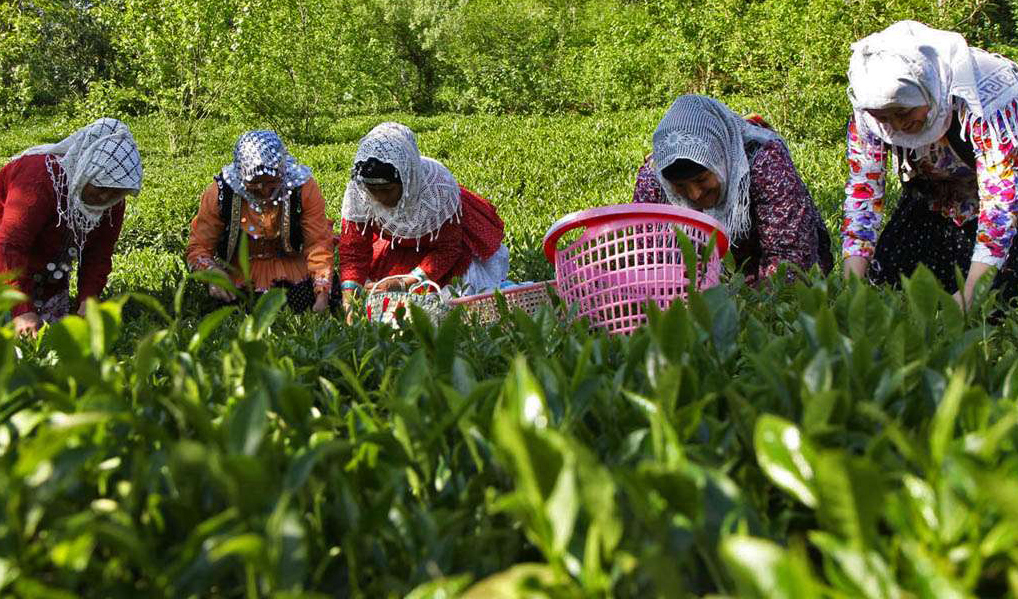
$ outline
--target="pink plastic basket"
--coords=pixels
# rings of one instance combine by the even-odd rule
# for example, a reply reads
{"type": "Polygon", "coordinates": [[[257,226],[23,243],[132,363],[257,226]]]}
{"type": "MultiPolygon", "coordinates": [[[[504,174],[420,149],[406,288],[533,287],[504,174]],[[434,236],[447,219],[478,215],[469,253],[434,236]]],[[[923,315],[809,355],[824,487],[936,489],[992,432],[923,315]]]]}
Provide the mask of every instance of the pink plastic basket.
{"type": "MultiPolygon", "coordinates": [[[[547,289],[548,285],[555,287],[555,281],[547,281],[517,286],[505,289],[499,290],[510,308],[516,307],[521,309],[531,316],[542,306],[551,302],[547,289]]],[[[497,321],[499,317],[495,295],[495,291],[453,299],[449,302],[451,306],[463,305],[467,311],[476,314],[480,323],[485,324],[497,321]]]]}
{"type": "Polygon", "coordinates": [[[697,288],[702,290],[718,284],[721,271],[721,260],[728,250],[728,240],[720,224],[715,219],[693,210],[667,205],[633,203],[596,208],[572,213],[558,220],[548,231],[544,239],[545,256],[555,265],[558,294],[571,306],[577,306],[577,317],[588,317],[592,325],[602,327],[613,333],[628,333],[646,322],[645,307],[650,300],[665,310],[675,298],[685,298],[687,290],[686,269],[677,231],[682,231],[699,251],[709,243],[712,235],[718,236],[713,253],[697,270],[697,288]],[[564,234],[580,227],[585,228],[578,239],[559,249],[557,244],[564,234]]]}

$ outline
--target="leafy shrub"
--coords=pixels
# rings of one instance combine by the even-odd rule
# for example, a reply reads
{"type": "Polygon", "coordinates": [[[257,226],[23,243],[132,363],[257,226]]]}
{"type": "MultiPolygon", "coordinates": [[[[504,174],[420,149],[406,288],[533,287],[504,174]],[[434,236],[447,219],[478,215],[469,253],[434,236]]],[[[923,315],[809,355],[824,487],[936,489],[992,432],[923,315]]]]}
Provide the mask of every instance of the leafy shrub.
{"type": "Polygon", "coordinates": [[[972,0],[933,3],[910,0],[762,0],[658,1],[588,0],[570,3],[547,0],[416,0],[404,2],[329,0],[312,7],[296,0],[278,2],[222,0],[102,0],[89,4],[50,0],[5,5],[0,14],[0,64],[4,78],[0,110],[11,116],[44,102],[78,102],[93,83],[96,87],[84,108],[137,110],[147,106],[167,114],[175,123],[175,154],[190,154],[206,119],[216,115],[269,124],[294,140],[322,141],[321,132],[338,115],[397,110],[427,113],[439,110],[496,113],[590,112],[666,106],[679,93],[764,98],[762,107],[784,132],[832,141],[840,137],[847,101],[844,91],[850,43],[899,19],[910,18],[963,33],[972,44],[1013,55],[1017,43],[1013,2],[972,0]]]}
{"type": "Polygon", "coordinates": [[[723,593],[756,596],[946,594],[997,596],[1007,592],[1016,468],[1016,322],[986,326],[984,297],[967,316],[922,268],[900,293],[814,276],[810,282],[748,290],[736,279],[660,314],[629,338],[610,338],[542,312],[534,319],[510,313],[495,327],[470,327],[457,311],[437,328],[418,317],[402,329],[282,313],[282,293],[268,293],[244,316],[228,308],[200,318],[141,296],[88,305],[86,317],[68,317],[33,343],[15,342],[9,325],[0,331],[0,503],[7,518],[0,524],[0,590],[22,597],[66,592],[88,596],[197,596],[316,592],[328,595],[385,596],[458,589],[470,598],[517,592],[523,584],[553,597],[723,593]],[[124,313],[131,305],[149,315],[145,330],[125,328],[124,313]]]}
{"type": "Polygon", "coordinates": [[[83,96],[92,82],[122,76],[118,56],[111,47],[109,29],[85,4],[66,0],[6,2],[0,9],[0,112],[7,115],[22,114],[32,106],[52,105],[71,98],[83,96]]]}

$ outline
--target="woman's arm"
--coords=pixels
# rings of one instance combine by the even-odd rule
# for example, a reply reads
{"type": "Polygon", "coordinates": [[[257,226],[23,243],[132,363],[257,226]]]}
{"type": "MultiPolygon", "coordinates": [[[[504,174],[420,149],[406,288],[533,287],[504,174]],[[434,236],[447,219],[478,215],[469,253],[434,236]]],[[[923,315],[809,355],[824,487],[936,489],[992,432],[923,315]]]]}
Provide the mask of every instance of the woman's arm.
{"type": "Polygon", "coordinates": [[[309,272],[313,279],[316,298],[316,308],[325,309],[332,284],[333,262],[333,243],[331,222],[325,216],[325,203],[319,186],[314,178],[310,178],[303,186],[301,195],[302,207],[302,215],[301,224],[304,236],[304,254],[309,272]]]}
{"type": "MultiPolygon", "coordinates": [[[[224,268],[216,258],[216,248],[221,237],[224,233],[226,225],[221,217],[218,201],[218,185],[214,180],[205,190],[200,198],[198,212],[192,221],[190,227],[190,234],[186,254],[186,259],[189,269],[193,271],[206,270],[217,270],[228,276],[224,268]]],[[[224,301],[233,301],[236,297],[229,291],[210,284],[209,292],[212,297],[224,301]]]]}
{"type": "Polygon", "coordinates": [[[78,301],[82,302],[89,297],[98,297],[106,285],[112,266],[112,255],[121,231],[125,212],[125,202],[121,202],[109,209],[108,214],[104,214],[98,226],[89,235],[83,248],[78,275],[78,301]]]}
{"type": "Polygon", "coordinates": [[[217,246],[226,226],[219,213],[218,196],[218,185],[214,181],[205,190],[200,198],[198,211],[190,225],[190,234],[186,254],[186,261],[191,271],[204,270],[223,267],[218,263],[215,253],[217,246]]]}
{"type": "Polygon", "coordinates": [[[633,199],[633,203],[668,203],[667,199],[658,179],[654,169],[652,156],[647,156],[644,163],[638,171],[634,190],[633,199]]]}
{"type": "Polygon", "coordinates": [[[881,224],[885,189],[886,150],[879,139],[859,132],[854,116],[848,123],[846,138],[847,144],[846,158],[849,168],[849,173],[845,187],[845,197],[841,230],[842,238],[842,252],[845,259],[845,275],[863,276],[874,251],[877,239],[877,230],[881,224]]]}
{"type": "MultiPolygon", "coordinates": [[[[976,240],[964,290],[959,290],[965,307],[970,304],[975,285],[983,274],[992,268],[999,268],[1004,264],[1016,232],[1016,218],[1015,211],[1018,207],[1015,188],[1016,178],[1015,166],[1018,161],[1018,149],[1009,141],[994,142],[987,126],[981,119],[973,123],[970,134],[975,154],[980,207],[976,240]]],[[[1000,130],[1004,131],[1003,123],[999,123],[1000,130]]]]}
{"type": "Polygon", "coordinates": [[[798,173],[784,144],[777,140],[767,144],[756,153],[751,169],[751,182],[750,191],[753,211],[758,229],[762,252],[757,273],[748,273],[757,280],[762,280],[777,271],[779,264],[786,262],[807,270],[815,263],[818,257],[818,244],[814,205],[810,193],[798,173]]]}

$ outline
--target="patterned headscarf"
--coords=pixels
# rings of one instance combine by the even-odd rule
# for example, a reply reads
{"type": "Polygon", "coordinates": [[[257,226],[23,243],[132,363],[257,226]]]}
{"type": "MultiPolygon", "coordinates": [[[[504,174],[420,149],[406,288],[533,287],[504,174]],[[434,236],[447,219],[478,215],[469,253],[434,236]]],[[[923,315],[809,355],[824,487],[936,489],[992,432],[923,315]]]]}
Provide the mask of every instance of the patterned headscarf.
{"type": "Polygon", "coordinates": [[[969,47],[960,34],[934,29],[914,21],[902,21],[852,44],[853,53],[850,61],[848,94],[856,114],[856,122],[889,144],[910,149],[918,156],[926,155],[932,145],[946,134],[951,124],[955,101],[961,101],[962,136],[966,134],[976,119],[983,119],[995,143],[1008,138],[1014,143],[1018,143],[1015,133],[1018,128],[1018,66],[1006,58],[969,47]],[[930,109],[926,122],[919,132],[910,134],[894,130],[877,122],[866,110],[893,107],[912,107],[928,105],[930,109]]]}
{"type": "Polygon", "coordinates": [[[361,139],[354,160],[355,165],[373,158],[394,166],[402,182],[402,195],[395,207],[389,208],[372,199],[369,195],[362,177],[355,170],[345,192],[341,216],[348,222],[366,225],[376,225],[395,242],[402,239],[419,239],[428,234],[432,239],[446,222],[458,218],[461,208],[459,186],[450,171],[438,161],[420,155],[414,133],[407,127],[399,123],[387,122],[377,126],[361,139]]]}
{"type": "Polygon", "coordinates": [[[673,102],[653,134],[653,160],[657,177],[669,201],[676,205],[697,209],[683,197],[662,174],[662,170],[680,159],[690,160],[710,170],[721,183],[722,193],[716,206],[703,211],[723,224],[729,237],[733,239],[747,233],[750,227],[749,191],[750,171],[746,148],[748,142],[764,143],[780,138],[776,133],[749,123],[722,103],[711,98],[695,95],[681,95],[673,102]]]}
{"type": "Polygon", "coordinates": [[[223,167],[221,173],[224,180],[233,190],[251,204],[258,205],[268,201],[272,201],[304,184],[311,176],[310,168],[297,162],[288,152],[283,142],[275,132],[270,130],[256,130],[242,134],[237,141],[233,154],[233,162],[223,167]],[[247,190],[244,184],[261,175],[267,175],[280,178],[282,182],[272,197],[264,200],[253,195],[247,190]]]}
{"type": "Polygon", "coordinates": [[[85,204],[80,197],[86,184],[106,188],[126,189],[133,195],[139,194],[142,182],[142,165],[136,143],[128,127],[121,121],[110,118],[101,118],[75,132],[60,142],[32,147],[14,157],[44,154],[57,156],[55,161],[60,167],[59,173],[48,158],[46,163],[57,199],[58,222],[65,222],[71,231],[80,253],[88,234],[99,224],[104,213],[121,200],[113,201],[106,205],[96,206],[85,204]]]}

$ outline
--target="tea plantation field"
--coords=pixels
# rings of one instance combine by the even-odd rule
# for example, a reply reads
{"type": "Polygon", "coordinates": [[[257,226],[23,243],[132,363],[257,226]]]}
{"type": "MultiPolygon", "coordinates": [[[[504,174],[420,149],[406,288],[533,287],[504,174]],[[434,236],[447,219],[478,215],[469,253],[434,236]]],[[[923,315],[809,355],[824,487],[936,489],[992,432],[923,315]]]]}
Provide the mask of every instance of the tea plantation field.
{"type": "MultiPolygon", "coordinates": [[[[532,317],[507,313],[497,326],[478,326],[456,311],[436,329],[421,318],[401,329],[284,312],[280,295],[269,293],[243,313],[230,308],[210,312],[197,283],[186,281],[181,254],[199,193],[228,158],[237,134],[258,124],[209,123],[200,138],[182,138],[173,122],[147,117],[130,121],[145,159],[145,189],[131,201],[105,304],[89,304],[86,318],[68,317],[32,342],[15,340],[8,325],[0,333],[0,595],[19,597],[684,597],[988,597],[1018,594],[1018,321],[980,297],[968,315],[922,269],[897,292],[813,274],[807,283],[747,289],[738,276],[661,314],[632,336],[618,339],[562,322],[553,309],[532,317]]],[[[290,143],[291,153],[313,168],[335,217],[358,137],[379,121],[398,118],[417,131],[422,152],[445,162],[463,184],[492,199],[506,221],[517,280],[551,277],[537,246],[547,226],[567,211],[628,200],[659,111],[637,111],[595,116],[517,117],[392,115],[338,119],[316,144],[290,143]]],[[[797,163],[833,233],[843,179],[841,147],[790,139],[797,163]]],[[[63,136],[74,124],[39,118],[17,125],[0,139],[0,156],[63,136]]],[[[2,293],[0,310],[14,301],[2,293]]]]}

